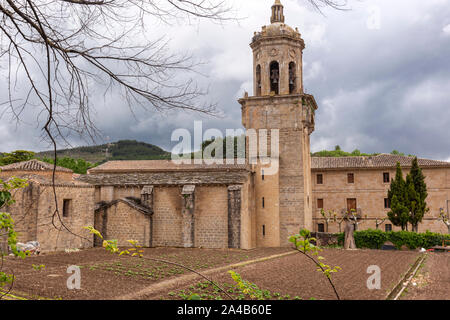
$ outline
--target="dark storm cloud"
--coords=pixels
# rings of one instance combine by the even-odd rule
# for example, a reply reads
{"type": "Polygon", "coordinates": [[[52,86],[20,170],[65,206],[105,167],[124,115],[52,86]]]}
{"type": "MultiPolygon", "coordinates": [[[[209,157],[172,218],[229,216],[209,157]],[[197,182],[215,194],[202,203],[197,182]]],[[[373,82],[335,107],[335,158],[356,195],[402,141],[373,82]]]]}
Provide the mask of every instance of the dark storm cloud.
{"type": "MultiPolygon", "coordinates": [[[[298,26],[306,43],[304,58],[305,86],[308,93],[314,94],[319,105],[316,122],[316,129],[311,138],[313,152],[338,145],[347,150],[359,149],[366,152],[389,152],[395,149],[422,156],[440,159],[450,159],[450,141],[448,131],[450,122],[450,0],[371,0],[351,2],[353,11],[347,12],[325,10],[325,17],[304,7],[304,1],[284,0],[286,23],[294,27],[298,26]],[[378,29],[369,24],[374,12],[379,12],[380,24],[378,29]]],[[[143,111],[136,107],[133,115],[124,101],[116,91],[104,97],[102,89],[96,90],[98,96],[93,97],[96,123],[103,133],[102,142],[123,139],[134,139],[155,144],[169,150],[176,144],[170,141],[173,130],[179,128],[192,130],[195,120],[202,120],[204,129],[212,128],[225,129],[241,128],[240,106],[236,101],[246,91],[252,92],[252,58],[249,43],[254,32],[268,22],[272,1],[250,0],[244,2],[235,0],[240,16],[249,17],[238,24],[230,23],[220,26],[204,22],[190,26],[175,26],[164,30],[172,40],[171,45],[174,51],[190,51],[197,59],[209,62],[199,70],[208,77],[198,77],[200,83],[210,90],[204,101],[218,102],[224,117],[208,117],[197,114],[178,112],[163,114],[143,111]]],[[[22,130],[20,134],[12,133],[10,125],[1,121],[0,132],[11,139],[0,141],[0,151],[20,148],[37,149],[38,140],[33,137],[40,129],[22,130]]],[[[75,139],[73,144],[84,144],[75,139]]]]}

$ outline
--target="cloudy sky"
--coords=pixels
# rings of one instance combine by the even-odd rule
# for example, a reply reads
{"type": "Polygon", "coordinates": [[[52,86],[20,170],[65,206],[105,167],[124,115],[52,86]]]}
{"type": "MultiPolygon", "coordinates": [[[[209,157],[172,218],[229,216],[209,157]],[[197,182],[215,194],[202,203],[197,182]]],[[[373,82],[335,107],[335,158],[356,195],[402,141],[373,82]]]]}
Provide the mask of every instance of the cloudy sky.
{"type": "MultiPolygon", "coordinates": [[[[359,149],[364,152],[389,152],[396,149],[406,153],[437,159],[450,159],[450,0],[349,0],[350,11],[343,12],[325,8],[323,16],[310,7],[305,0],[281,0],[285,7],[286,23],[293,27],[298,27],[306,43],[304,54],[304,83],[307,93],[314,95],[319,106],[316,119],[316,131],[311,135],[312,151],[330,149],[337,145],[348,151],[359,149]]],[[[221,130],[241,128],[240,106],[236,101],[246,91],[252,92],[252,56],[249,44],[254,31],[260,30],[261,26],[270,23],[270,10],[273,0],[234,0],[234,7],[244,19],[219,25],[204,21],[187,25],[163,26],[174,52],[188,51],[201,60],[207,62],[200,70],[206,77],[198,75],[199,83],[209,87],[209,94],[204,101],[217,102],[223,113],[223,117],[210,117],[181,112],[166,114],[138,111],[133,115],[121,98],[114,94],[104,97],[102,92],[93,94],[95,122],[105,138],[99,142],[133,139],[154,144],[169,150],[177,143],[171,141],[171,133],[178,128],[193,129],[195,120],[203,120],[203,129],[216,128],[221,130]]],[[[0,151],[9,151],[17,149],[40,150],[48,149],[48,145],[40,139],[41,130],[31,120],[18,124],[11,123],[7,117],[2,117],[0,124],[0,151]]],[[[74,138],[73,145],[84,144],[74,138]]],[[[0,97],[0,102],[8,97],[0,97]]]]}

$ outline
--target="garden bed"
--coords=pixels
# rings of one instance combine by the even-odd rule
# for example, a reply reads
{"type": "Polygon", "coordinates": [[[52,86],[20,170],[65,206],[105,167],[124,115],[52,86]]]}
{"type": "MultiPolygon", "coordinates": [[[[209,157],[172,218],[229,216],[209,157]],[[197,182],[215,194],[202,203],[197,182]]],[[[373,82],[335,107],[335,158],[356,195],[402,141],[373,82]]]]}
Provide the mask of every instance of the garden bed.
{"type": "MultiPolygon", "coordinates": [[[[419,257],[419,253],[412,251],[394,251],[362,250],[348,251],[340,249],[325,249],[321,254],[325,259],[325,263],[334,266],[340,266],[343,270],[332,275],[333,280],[341,299],[350,300],[381,300],[386,298],[419,257]],[[367,274],[367,268],[372,265],[378,265],[381,270],[381,290],[368,290],[367,285],[367,280],[371,274],[367,274]]],[[[306,257],[298,254],[288,256],[235,268],[232,269],[239,273],[243,279],[256,284],[266,296],[267,299],[284,300],[336,299],[333,290],[327,280],[306,257]]],[[[169,287],[164,292],[134,297],[141,299],[185,299],[192,294],[198,294],[204,299],[210,300],[219,299],[228,299],[228,297],[213,286],[202,280],[188,283],[181,287],[169,287]]],[[[224,288],[235,298],[242,298],[241,293],[233,288],[233,281],[227,272],[223,271],[211,276],[220,286],[224,288]]]]}
{"type": "MultiPolygon", "coordinates": [[[[73,253],[57,253],[38,256],[30,256],[23,260],[18,258],[6,257],[4,264],[4,272],[13,272],[16,278],[13,291],[18,296],[33,299],[49,298],[54,299],[112,299],[135,292],[152,285],[191,272],[174,265],[151,261],[108,253],[102,248],[96,248],[73,253]],[[68,290],[66,283],[69,276],[66,269],[72,265],[80,266],[81,272],[81,290],[68,290]]],[[[242,250],[200,249],[168,248],[145,249],[145,257],[160,259],[181,264],[199,271],[203,271],[217,267],[241,262],[291,251],[287,248],[254,249],[246,251],[242,250]]]]}

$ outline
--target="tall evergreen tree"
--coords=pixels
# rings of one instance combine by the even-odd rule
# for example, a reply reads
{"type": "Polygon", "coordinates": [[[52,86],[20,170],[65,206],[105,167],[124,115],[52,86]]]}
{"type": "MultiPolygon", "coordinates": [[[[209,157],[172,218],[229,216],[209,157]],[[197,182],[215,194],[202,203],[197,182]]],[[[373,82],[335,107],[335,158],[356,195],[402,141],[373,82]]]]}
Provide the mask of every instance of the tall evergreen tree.
{"type": "Polygon", "coordinates": [[[395,179],[392,180],[390,188],[388,192],[388,198],[391,205],[391,210],[388,214],[389,220],[396,226],[400,226],[404,230],[408,229],[409,214],[409,210],[406,204],[407,198],[406,187],[406,183],[404,179],[400,163],[397,163],[397,167],[395,179]]]}
{"type": "Polygon", "coordinates": [[[426,199],[428,195],[427,191],[427,187],[425,181],[425,177],[422,172],[421,168],[419,166],[417,157],[415,157],[412,162],[412,165],[410,173],[407,178],[406,182],[407,188],[407,199],[406,203],[408,207],[409,211],[409,221],[412,226],[412,231],[418,232],[418,226],[422,221],[425,214],[430,210],[427,206],[426,199]]]}

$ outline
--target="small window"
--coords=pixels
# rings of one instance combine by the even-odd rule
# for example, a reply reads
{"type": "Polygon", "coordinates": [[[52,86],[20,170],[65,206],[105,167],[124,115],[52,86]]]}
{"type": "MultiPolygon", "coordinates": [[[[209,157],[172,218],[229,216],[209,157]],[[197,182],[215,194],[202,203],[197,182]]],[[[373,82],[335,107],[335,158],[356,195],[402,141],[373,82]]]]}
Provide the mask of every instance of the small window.
{"type": "Polygon", "coordinates": [[[318,199],[317,202],[317,208],[319,209],[323,209],[324,207],[324,200],[322,199],[318,199]]]}
{"type": "Polygon", "coordinates": [[[265,179],[265,173],[263,169],[262,171],[262,175],[261,175],[263,182],[265,179]]]}
{"type": "Polygon", "coordinates": [[[386,224],[385,227],[385,231],[387,232],[391,232],[392,230],[392,224],[386,224]]]}
{"type": "Polygon", "coordinates": [[[385,198],[384,201],[384,205],[385,209],[389,209],[391,207],[390,200],[387,198],[385,198]]]}
{"type": "Polygon", "coordinates": [[[385,183],[389,183],[390,181],[390,174],[388,173],[383,173],[383,182],[385,183]]]}
{"type": "Polygon", "coordinates": [[[265,208],[265,199],[263,196],[262,201],[262,208],[265,208]]]}
{"type": "Polygon", "coordinates": [[[323,184],[323,174],[317,174],[317,184],[323,184]]]}
{"type": "Polygon", "coordinates": [[[263,225],[262,228],[262,235],[265,236],[266,234],[265,225],[263,225]]]}
{"type": "Polygon", "coordinates": [[[69,217],[70,213],[71,205],[71,200],[69,199],[64,199],[63,204],[63,217],[69,217]]]}
{"type": "Polygon", "coordinates": [[[349,184],[353,184],[354,182],[354,174],[352,173],[348,173],[348,177],[346,178],[348,178],[348,182],[349,184]]]}
{"type": "Polygon", "coordinates": [[[325,228],[324,224],[320,223],[319,225],[318,223],[318,232],[325,232],[325,228]]]}

